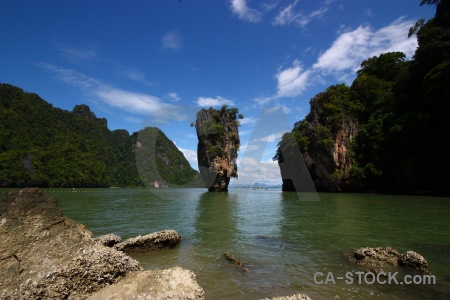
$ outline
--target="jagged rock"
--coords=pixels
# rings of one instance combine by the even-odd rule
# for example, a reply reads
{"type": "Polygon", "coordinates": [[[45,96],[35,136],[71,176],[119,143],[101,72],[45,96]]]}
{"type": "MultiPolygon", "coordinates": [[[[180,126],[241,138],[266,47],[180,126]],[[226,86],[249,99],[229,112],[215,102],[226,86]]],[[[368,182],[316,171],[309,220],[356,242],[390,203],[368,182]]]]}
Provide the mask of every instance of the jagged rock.
{"type": "Polygon", "coordinates": [[[109,234],[100,236],[94,238],[94,240],[103,245],[108,247],[112,247],[117,244],[121,242],[121,237],[114,234],[109,234]]]}
{"type": "Polygon", "coordinates": [[[413,251],[408,251],[402,254],[390,247],[379,247],[375,248],[367,247],[355,249],[353,254],[349,258],[349,260],[362,267],[368,267],[373,272],[377,274],[384,271],[384,268],[389,267],[403,266],[412,269],[428,274],[432,274],[428,269],[428,264],[424,257],[413,251]]]}
{"type": "Polygon", "coordinates": [[[137,261],[122,253],[97,243],[92,237],[91,233],[82,225],[63,216],[57,200],[44,194],[38,189],[33,188],[8,193],[0,202],[0,299],[82,299],[106,285],[114,283],[131,271],[137,271],[142,269],[137,261]]]}
{"type": "Polygon", "coordinates": [[[123,242],[119,243],[114,246],[115,249],[127,253],[133,253],[151,251],[165,249],[169,249],[174,247],[179,244],[181,240],[181,236],[174,230],[164,230],[157,232],[153,233],[128,239],[123,242]]]}
{"type": "Polygon", "coordinates": [[[240,143],[238,131],[239,122],[236,118],[237,109],[228,109],[224,107],[220,110],[216,110],[212,108],[200,110],[197,114],[197,119],[195,124],[198,140],[198,148],[197,153],[199,170],[203,181],[209,191],[227,191],[229,183],[231,178],[237,178],[237,153],[240,143]]]}
{"type": "Polygon", "coordinates": [[[196,300],[205,298],[203,289],[197,283],[195,279],[195,274],[191,271],[183,269],[179,267],[175,267],[167,270],[156,270],[140,272],[131,272],[123,279],[114,285],[106,287],[88,298],[90,300],[102,300],[141,299],[157,300],[162,299],[183,299],[196,300]]]}
{"type": "Polygon", "coordinates": [[[265,298],[264,300],[310,300],[312,299],[305,294],[295,294],[291,296],[285,296],[269,298],[265,298]]]}
{"type": "Polygon", "coordinates": [[[428,268],[428,263],[423,256],[413,251],[408,251],[404,253],[399,257],[399,263],[402,265],[415,270],[428,274],[430,274],[430,272],[428,268]]]}

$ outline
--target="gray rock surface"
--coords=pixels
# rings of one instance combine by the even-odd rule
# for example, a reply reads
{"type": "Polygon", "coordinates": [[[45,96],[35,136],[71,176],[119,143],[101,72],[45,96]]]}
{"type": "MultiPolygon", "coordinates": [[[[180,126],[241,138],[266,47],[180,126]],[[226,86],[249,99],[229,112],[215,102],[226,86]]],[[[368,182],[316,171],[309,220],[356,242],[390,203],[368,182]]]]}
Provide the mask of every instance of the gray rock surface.
{"type": "Polygon", "coordinates": [[[25,189],[20,191],[10,192],[0,202],[0,299],[82,299],[106,285],[114,283],[129,272],[142,270],[138,262],[122,253],[103,246],[94,241],[90,232],[82,225],[63,216],[57,200],[44,194],[38,189],[25,189]]]}
{"type": "Polygon", "coordinates": [[[108,247],[112,247],[117,244],[121,242],[122,242],[121,237],[114,234],[107,234],[105,235],[104,235],[96,237],[95,238],[94,240],[103,245],[108,247]]]}
{"type": "Polygon", "coordinates": [[[181,240],[181,236],[174,230],[164,230],[153,233],[128,239],[123,242],[119,243],[114,246],[115,249],[127,253],[134,253],[150,251],[165,249],[169,249],[174,247],[179,244],[181,240]]]}
{"type": "MultiPolygon", "coordinates": [[[[103,245],[110,245],[120,241],[120,236],[108,235],[96,238],[82,225],[63,216],[62,212],[57,200],[44,194],[38,189],[33,188],[8,193],[0,202],[0,299],[84,299],[105,287],[122,291],[116,295],[127,295],[123,297],[110,299],[204,299],[203,289],[195,282],[195,273],[179,268],[174,268],[167,270],[143,271],[138,262],[120,251],[103,245]],[[118,288],[113,284],[121,282],[118,288]]],[[[165,249],[180,242],[181,238],[176,231],[166,230],[124,241],[120,247],[134,249],[165,249]]]]}
{"type": "Polygon", "coordinates": [[[367,247],[363,247],[355,250],[349,258],[349,260],[362,267],[370,268],[370,271],[376,273],[385,272],[385,268],[396,267],[400,265],[418,271],[429,274],[431,274],[429,270],[427,261],[419,254],[413,251],[408,251],[402,254],[396,250],[390,247],[379,247],[375,248],[367,247]]]}
{"type": "Polygon", "coordinates": [[[423,256],[413,251],[408,251],[404,253],[399,257],[399,264],[418,271],[424,273],[429,274],[431,273],[428,268],[428,263],[423,256]]]}
{"type": "Polygon", "coordinates": [[[179,267],[175,267],[167,270],[155,270],[129,273],[127,276],[116,284],[103,289],[90,296],[88,300],[110,300],[133,299],[150,299],[154,300],[165,299],[190,299],[188,300],[204,299],[204,291],[197,283],[195,279],[195,274],[191,271],[183,269],[179,267]]]}

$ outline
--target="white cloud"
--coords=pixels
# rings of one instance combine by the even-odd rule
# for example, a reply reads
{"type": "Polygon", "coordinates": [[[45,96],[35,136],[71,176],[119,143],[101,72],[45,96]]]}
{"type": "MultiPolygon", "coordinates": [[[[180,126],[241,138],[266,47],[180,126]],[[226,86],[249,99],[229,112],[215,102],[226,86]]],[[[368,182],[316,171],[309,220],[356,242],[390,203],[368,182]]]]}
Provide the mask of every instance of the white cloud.
{"type": "Polygon", "coordinates": [[[142,71],[134,69],[128,69],[120,71],[120,73],[129,79],[136,82],[144,84],[148,86],[152,86],[156,85],[148,80],[147,79],[145,75],[142,71]]]}
{"type": "Polygon", "coordinates": [[[259,119],[257,118],[250,117],[246,118],[244,116],[244,119],[239,120],[240,125],[244,125],[254,123],[259,119]]]}
{"type": "Polygon", "coordinates": [[[115,88],[107,84],[81,73],[71,69],[62,68],[51,64],[41,62],[37,64],[53,73],[58,79],[76,88],[81,90],[88,95],[109,105],[118,108],[134,113],[145,114],[151,113],[159,109],[164,106],[167,107],[167,104],[163,103],[158,97],[146,94],[133,92],[115,88]]]}
{"type": "Polygon", "coordinates": [[[171,101],[176,102],[182,99],[178,96],[178,94],[174,92],[170,92],[168,93],[167,93],[166,97],[171,100],[171,101]]]}
{"type": "Polygon", "coordinates": [[[95,49],[91,49],[94,47],[90,47],[90,49],[85,48],[85,49],[75,47],[66,45],[59,44],[58,46],[58,50],[62,56],[72,61],[74,61],[78,62],[92,60],[97,59],[97,53],[95,49]]]}
{"type": "MultiPolygon", "coordinates": [[[[295,0],[294,2],[285,7],[281,9],[277,16],[273,19],[272,24],[275,25],[289,25],[293,24],[298,27],[302,28],[309,24],[312,20],[316,19],[320,19],[328,10],[328,6],[322,7],[308,14],[304,14],[295,10],[295,8],[299,0],[295,0]]],[[[327,6],[329,3],[326,3],[327,6]]]]}
{"type": "Polygon", "coordinates": [[[127,111],[144,114],[151,113],[161,108],[164,104],[157,97],[145,94],[127,91],[115,88],[104,86],[102,86],[93,93],[101,100],[109,105],[126,110],[127,111]]]}
{"type": "Polygon", "coordinates": [[[47,63],[43,62],[39,62],[37,65],[49,71],[55,75],[57,79],[58,79],[74,87],[84,89],[92,89],[100,85],[101,82],[93,78],[78,72],[71,69],[63,68],[47,63]]]}
{"type": "Polygon", "coordinates": [[[198,166],[197,151],[183,148],[177,147],[183,154],[190,164],[192,168],[198,170],[198,166]]]}
{"type": "Polygon", "coordinates": [[[350,71],[355,72],[359,69],[360,63],[364,60],[387,52],[398,51],[404,52],[408,57],[412,57],[417,46],[417,40],[413,38],[408,38],[407,34],[410,27],[414,23],[411,21],[405,21],[404,18],[399,18],[391,24],[376,31],[369,26],[359,26],[357,29],[340,34],[333,43],[332,46],[321,55],[313,66],[313,68],[328,73],[333,72],[350,71]]]}
{"type": "Polygon", "coordinates": [[[299,95],[305,90],[308,83],[310,72],[309,70],[303,70],[302,66],[298,60],[295,60],[292,66],[283,70],[280,70],[276,75],[277,83],[277,97],[294,97],[299,95]]]}
{"type": "Polygon", "coordinates": [[[232,106],[235,105],[233,101],[231,100],[229,100],[220,96],[215,97],[217,98],[205,97],[199,97],[197,101],[198,106],[205,107],[214,107],[219,106],[228,105],[232,106]]]}
{"type": "Polygon", "coordinates": [[[403,17],[396,20],[387,26],[375,30],[369,26],[360,26],[352,31],[344,27],[340,27],[337,37],[329,48],[322,53],[317,59],[316,63],[305,70],[299,60],[294,60],[291,67],[280,68],[275,75],[277,82],[277,92],[275,95],[262,97],[254,99],[259,105],[266,105],[273,101],[277,101],[281,98],[288,97],[296,97],[302,94],[308,86],[313,84],[312,81],[325,83],[322,75],[329,75],[342,82],[350,82],[356,76],[356,72],[360,67],[362,61],[374,56],[378,56],[383,53],[398,51],[404,52],[408,59],[412,57],[417,47],[417,40],[414,38],[408,38],[408,30],[415,22],[406,20],[403,17]]]}
{"type": "Polygon", "coordinates": [[[170,51],[176,52],[180,51],[183,46],[182,39],[182,37],[175,31],[171,31],[164,34],[161,39],[162,47],[162,49],[172,50],[170,51]]]}
{"type": "Polygon", "coordinates": [[[278,142],[282,139],[281,138],[285,132],[286,131],[284,131],[280,132],[272,133],[268,135],[261,138],[256,139],[251,142],[258,142],[269,143],[278,142]]]}
{"type": "Polygon", "coordinates": [[[238,180],[234,181],[235,184],[252,184],[256,180],[275,180],[281,182],[281,176],[279,167],[277,163],[270,163],[258,162],[253,158],[247,157],[243,157],[238,163],[238,180]]]}
{"type": "Polygon", "coordinates": [[[247,6],[246,0],[231,0],[231,8],[232,12],[236,14],[241,20],[250,22],[255,23],[260,22],[262,19],[262,12],[247,6]]]}

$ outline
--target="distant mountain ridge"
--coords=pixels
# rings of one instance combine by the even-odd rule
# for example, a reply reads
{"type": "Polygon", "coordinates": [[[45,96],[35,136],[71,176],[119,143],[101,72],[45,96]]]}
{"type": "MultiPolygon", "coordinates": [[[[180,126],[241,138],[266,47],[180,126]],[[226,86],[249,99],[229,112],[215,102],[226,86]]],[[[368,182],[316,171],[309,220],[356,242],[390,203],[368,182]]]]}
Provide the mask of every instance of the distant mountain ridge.
{"type": "Polygon", "coordinates": [[[179,185],[199,186],[200,181],[198,172],[192,168],[180,150],[157,128],[146,128],[130,135],[127,131],[122,129],[110,131],[107,126],[107,119],[97,118],[87,105],[77,105],[71,112],[54,107],[36,94],[25,92],[20,88],[7,84],[0,84],[0,187],[83,187],[134,186],[167,187],[179,185]]]}

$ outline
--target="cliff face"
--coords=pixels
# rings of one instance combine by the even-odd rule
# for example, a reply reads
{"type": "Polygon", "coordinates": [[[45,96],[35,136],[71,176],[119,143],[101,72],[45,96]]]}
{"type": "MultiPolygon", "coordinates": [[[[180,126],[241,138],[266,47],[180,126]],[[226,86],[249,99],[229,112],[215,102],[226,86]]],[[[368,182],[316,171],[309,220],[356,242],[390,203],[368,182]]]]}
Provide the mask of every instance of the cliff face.
{"type": "Polygon", "coordinates": [[[237,109],[228,109],[224,107],[220,110],[216,110],[212,108],[200,110],[197,114],[197,119],[195,124],[198,140],[198,149],[197,153],[199,170],[203,181],[209,191],[227,191],[231,177],[238,178],[236,161],[237,159],[237,153],[240,143],[238,131],[239,122],[236,119],[237,109]]]}
{"type": "Polygon", "coordinates": [[[298,170],[291,170],[289,161],[299,160],[293,156],[301,154],[309,174],[314,183],[315,188],[319,191],[343,191],[348,190],[350,186],[349,175],[354,159],[350,154],[352,142],[358,131],[358,123],[348,107],[348,87],[340,85],[330,87],[326,92],[319,94],[310,101],[311,107],[310,112],[303,121],[296,123],[291,133],[286,134],[280,144],[276,158],[279,162],[281,174],[283,179],[283,191],[295,191],[294,182],[301,176],[298,170]],[[297,147],[301,150],[292,151],[293,147],[297,147]]]}

